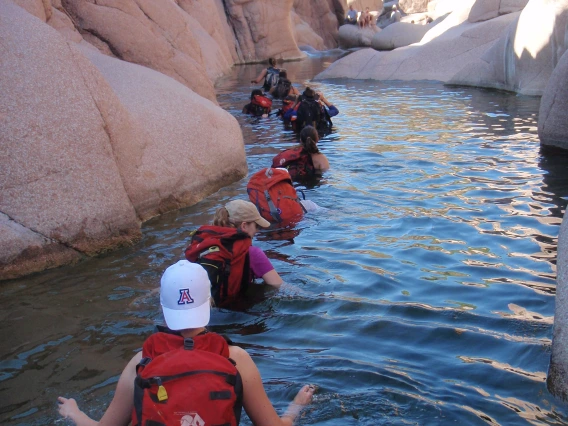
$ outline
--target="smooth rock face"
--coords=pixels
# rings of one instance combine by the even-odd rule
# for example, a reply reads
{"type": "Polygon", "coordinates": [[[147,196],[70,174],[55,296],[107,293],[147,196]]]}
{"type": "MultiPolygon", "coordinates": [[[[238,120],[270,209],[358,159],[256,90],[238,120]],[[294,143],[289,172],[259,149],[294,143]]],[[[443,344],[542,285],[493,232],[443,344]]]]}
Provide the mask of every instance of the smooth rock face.
{"type": "Polygon", "coordinates": [[[379,52],[372,50],[364,50],[356,52],[331,64],[326,70],[318,75],[316,79],[331,78],[350,78],[388,80],[425,80],[448,81],[467,63],[479,58],[487,48],[487,45],[498,38],[518,14],[508,14],[487,22],[475,23],[467,23],[467,12],[461,24],[448,28],[443,32],[437,31],[438,27],[447,26],[446,22],[451,16],[431,29],[419,43],[397,49],[390,52],[379,52]],[[430,42],[425,42],[433,32],[438,32],[437,36],[432,38],[430,42]]]}
{"type": "Polygon", "coordinates": [[[0,0],[0,38],[2,42],[0,57],[0,156],[3,160],[0,176],[0,212],[5,215],[2,228],[10,228],[10,233],[3,233],[0,242],[0,276],[11,276],[9,263],[20,257],[28,272],[43,269],[50,260],[55,264],[79,257],[81,253],[93,254],[127,243],[140,236],[138,219],[125,191],[105,126],[78,62],[88,62],[54,30],[7,0],[0,0]],[[20,237],[25,241],[32,241],[37,260],[30,259],[30,252],[15,250],[10,242],[20,237]],[[51,260],[40,259],[44,250],[51,260]]]}
{"type": "Polygon", "coordinates": [[[298,14],[293,11],[291,13],[291,18],[294,28],[294,36],[297,44],[299,48],[306,47],[308,46],[314,49],[319,50],[324,50],[326,47],[323,38],[316,33],[298,14]]]}
{"type": "Polygon", "coordinates": [[[294,0],[226,0],[225,4],[229,18],[229,23],[233,29],[236,36],[239,55],[243,62],[255,62],[271,57],[275,57],[279,59],[298,59],[306,56],[300,51],[295,41],[290,18],[292,7],[294,0]]]}
{"type": "Polygon", "coordinates": [[[170,77],[153,70],[106,56],[84,41],[78,46],[66,42],[61,34],[7,0],[0,0],[0,134],[0,155],[3,161],[0,173],[0,280],[76,261],[82,257],[127,244],[140,237],[140,221],[165,211],[189,205],[247,174],[242,136],[237,122],[232,116],[170,77]]]}
{"type": "Polygon", "coordinates": [[[339,25],[337,15],[337,10],[333,7],[333,2],[329,0],[315,0],[309,1],[299,0],[295,0],[293,4],[292,17],[294,28],[295,39],[298,46],[307,45],[319,50],[330,49],[337,47],[338,43],[338,29],[339,25]]]}
{"type": "Polygon", "coordinates": [[[339,43],[340,47],[346,49],[356,47],[366,47],[370,46],[374,35],[381,30],[376,26],[360,28],[358,25],[345,24],[339,28],[339,43]]]}
{"type": "Polygon", "coordinates": [[[96,3],[85,0],[62,0],[62,5],[80,27],[85,39],[98,47],[102,44],[107,46],[114,56],[124,60],[146,66],[161,72],[177,80],[205,98],[216,101],[213,85],[207,73],[198,39],[194,35],[195,27],[202,28],[198,23],[173,2],[169,0],[157,2],[153,0],[109,0],[102,3],[96,3]]]}
{"type": "Polygon", "coordinates": [[[89,47],[81,47],[82,52],[98,69],[112,88],[123,108],[122,117],[117,118],[117,107],[113,108],[113,115],[105,116],[105,120],[116,122],[109,129],[115,154],[128,195],[140,218],[144,220],[161,213],[194,204],[213,192],[245,176],[247,172],[247,167],[242,134],[235,118],[211,102],[199,96],[169,77],[150,69],[108,57],[89,47]]]}
{"type": "Polygon", "coordinates": [[[430,25],[420,25],[402,22],[397,22],[388,26],[384,29],[373,36],[371,47],[376,50],[390,50],[419,42],[430,29],[430,25]]]}
{"type": "MultiPolygon", "coordinates": [[[[542,145],[548,146],[552,146],[568,150],[568,84],[568,53],[564,53],[560,61],[554,70],[542,95],[539,113],[538,126],[538,133],[542,145]]],[[[568,286],[568,274],[564,283],[568,286]]],[[[568,338],[565,343],[568,345],[568,338]]],[[[568,260],[568,253],[566,257],[568,260]]]]}
{"type": "Polygon", "coordinates": [[[555,303],[555,312],[553,336],[551,360],[547,380],[547,385],[550,392],[557,397],[562,399],[564,402],[568,402],[568,221],[566,213],[561,226],[558,242],[557,275],[557,281],[555,303]]]}
{"type": "Polygon", "coordinates": [[[471,9],[468,19],[471,22],[479,22],[495,18],[500,15],[520,11],[525,7],[529,0],[477,0],[471,9]]]}
{"type": "Polygon", "coordinates": [[[448,82],[454,84],[480,86],[506,90],[528,95],[541,95],[555,66],[567,47],[565,39],[568,20],[568,0],[531,0],[522,12],[502,36],[480,57],[466,66],[448,82]]]}

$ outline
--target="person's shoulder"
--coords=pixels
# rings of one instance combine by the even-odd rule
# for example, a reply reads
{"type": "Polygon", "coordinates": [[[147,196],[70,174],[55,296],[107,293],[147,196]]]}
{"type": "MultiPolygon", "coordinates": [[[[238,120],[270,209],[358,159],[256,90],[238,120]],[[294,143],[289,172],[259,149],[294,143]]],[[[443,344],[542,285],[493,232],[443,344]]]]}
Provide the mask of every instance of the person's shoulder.
{"type": "Polygon", "coordinates": [[[263,250],[258,247],[251,245],[249,248],[249,255],[255,257],[255,258],[260,257],[266,257],[265,252],[264,254],[263,250]]]}
{"type": "Polygon", "coordinates": [[[242,348],[238,346],[233,345],[229,345],[229,354],[230,358],[234,360],[237,364],[238,366],[238,362],[241,361],[241,362],[247,360],[247,361],[251,359],[250,355],[242,348]]]}

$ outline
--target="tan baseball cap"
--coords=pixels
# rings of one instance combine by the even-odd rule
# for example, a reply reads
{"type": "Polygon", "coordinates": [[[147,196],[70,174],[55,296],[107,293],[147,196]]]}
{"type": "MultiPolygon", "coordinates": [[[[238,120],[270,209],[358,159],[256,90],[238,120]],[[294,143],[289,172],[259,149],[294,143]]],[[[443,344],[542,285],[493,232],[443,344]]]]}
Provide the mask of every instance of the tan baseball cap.
{"type": "Polygon", "coordinates": [[[261,217],[259,212],[254,204],[248,201],[242,200],[233,200],[226,204],[225,207],[229,213],[229,217],[232,222],[237,224],[243,222],[254,222],[261,227],[266,228],[270,226],[270,222],[261,217]]]}

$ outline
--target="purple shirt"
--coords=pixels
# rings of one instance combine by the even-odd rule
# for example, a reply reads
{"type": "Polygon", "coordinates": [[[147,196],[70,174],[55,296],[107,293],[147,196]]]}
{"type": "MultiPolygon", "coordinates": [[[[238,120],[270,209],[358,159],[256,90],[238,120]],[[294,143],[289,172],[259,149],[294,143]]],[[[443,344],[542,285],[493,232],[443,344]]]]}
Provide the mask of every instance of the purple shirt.
{"type": "Polygon", "coordinates": [[[254,246],[250,246],[249,250],[249,254],[250,268],[252,272],[255,279],[260,278],[268,272],[275,269],[265,254],[260,248],[254,246]]]}

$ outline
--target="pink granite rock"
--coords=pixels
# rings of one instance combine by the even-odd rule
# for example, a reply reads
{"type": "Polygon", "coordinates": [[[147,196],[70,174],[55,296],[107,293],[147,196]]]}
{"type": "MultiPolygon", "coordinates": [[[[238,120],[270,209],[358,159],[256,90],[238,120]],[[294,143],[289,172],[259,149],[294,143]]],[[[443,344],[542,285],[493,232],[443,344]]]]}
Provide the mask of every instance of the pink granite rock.
{"type": "Polygon", "coordinates": [[[29,13],[35,16],[44,22],[45,22],[51,18],[52,10],[52,6],[49,0],[13,0],[13,2],[24,9],[29,13]]]}
{"type": "Polygon", "coordinates": [[[295,37],[298,45],[309,45],[318,50],[331,49],[337,47],[338,43],[338,31],[339,25],[343,23],[343,8],[340,13],[341,21],[338,22],[337,11],[333,6],[333,2],[329,0],[317,0],[308,2],[301,0],[294,0],[292,17],[295,28],[295,37]],[[320,45],[318,38],[322,40],[320,45]]]}
{"type": "Polygon", "coordinates": [[[101,113],[93,101],[90,90],[85,83],[85,75],[76,64],[80,61],[88,62],[77,50],[69,46],[56,31],[7,0],[0,0],[0,38],[2,42],[2,53],[0,57],[0,156],[3,160],[0,176],[0,211],[11,220],[12,237],[0,239],[0,271],[5,270],[10,261],[19,258],[24,262],[23,273],[45,268],[46,261],[41,259],[44,254],[48,255],[53,265],[67,262],[83,253],[93,254],[128,243],[140,236],[138,219],[125,191],[101,113]],[[36,263],[23,250],[19,255],[9,248],[14,234],[26,239],[34,239],[33,251],[38,259],[36,263]]]}
{"type": "Polygon", "coordinates": [[[247,167],[242,134],[235,118],[211,102],[201,97],[169,77],[150,69],[103,55],[93,48],[81,46],[82,53],[95,65],[112,89],[121,105],[111,104],[107,101],[97,99],[97,103],[107,102],[102,109],[113,144],[113,148],[127,193],[139,217],[144,220],[167,211],[194,204],[213,192],[245,176],[247,172],[247,167]]]}
{"type": "Polygon", "coordinates": [[[272,57],[283,59],[298,59],[306,56],[299,50],[295,41],[290,19],[290,14],[294,0],[227,0],[225,4],[228,15],[228,20],[236,35],[239,55],[243,62],[257,62],[272,57]]]}
{"type": "Polygon", "coordinates": [[[215,95],[212,82],[206,72],[199,43],[192,30],[196,22],[176,4],[169,0],[158,2],[151,0],[107,0],[103,2],[94,2],[86,0],[62,0],[62,5],[79,26],[84,38],[95,45],[104,44],[117,57],[126,61],[143,65],[161,72],[177,80],[205,98],[215,101],[215,95]]]}
{"type": "Polygon", "coordinates": [[[3,160],[0,179],[0,280],[75,261],[130,242],[140,236],[139,221],[169,210],[192,204],[227,184],[244,176],[247,170],[242,136],[237,122],[232,116],[170,77],[150,69],[106,56],[84,41],[78,46],[67,43],[59,33],[7,0],[0,0],[0,37],[3,41],[0,61],[0,155],[3,160]]]}
{"type": "Polygon", "coordinates": [[[294,31],[294,37],[297,44],[299,48],[305,48],[309,47],[318,50],[325,50],[326,46],[322,37],[317,34],[310,26],[307,22],[306,22],[296,13],[293,10],[291,13],[291,20],[293,25],[294,31]]]}

